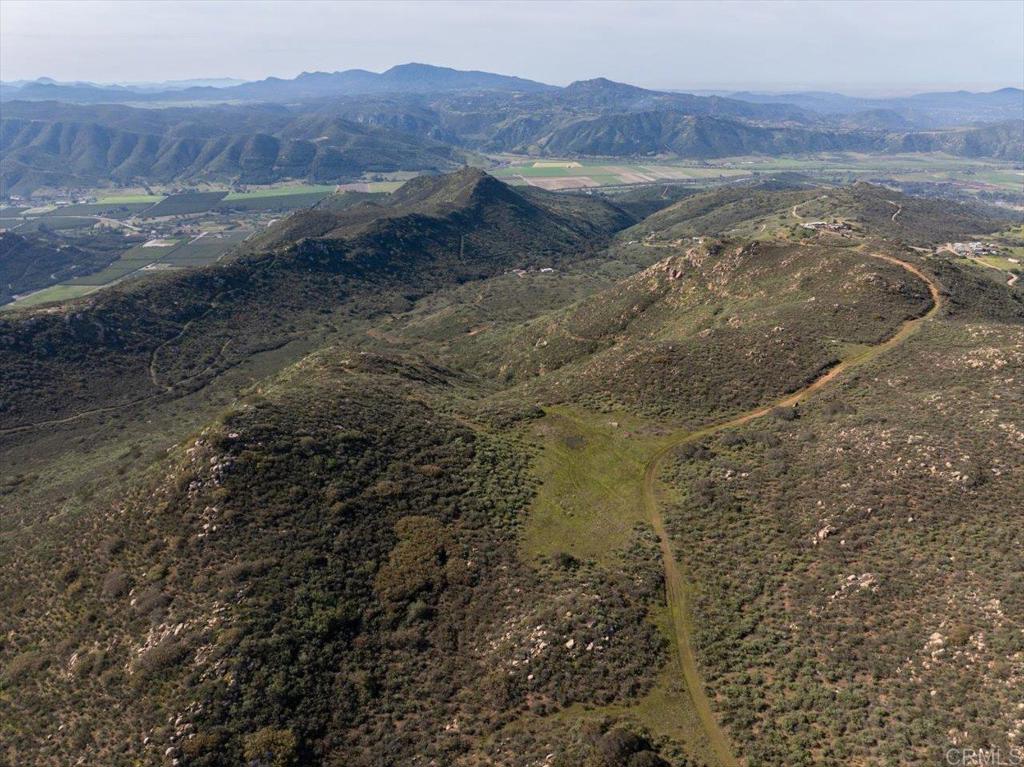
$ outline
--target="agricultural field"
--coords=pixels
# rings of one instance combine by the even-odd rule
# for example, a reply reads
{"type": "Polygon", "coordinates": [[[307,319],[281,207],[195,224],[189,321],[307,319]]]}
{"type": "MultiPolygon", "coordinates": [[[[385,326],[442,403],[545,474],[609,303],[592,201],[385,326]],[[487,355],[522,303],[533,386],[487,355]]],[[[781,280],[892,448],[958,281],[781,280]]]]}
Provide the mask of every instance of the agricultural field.
{"type": "Polygon", "coordinates": [[[147,203],[151,205],[159,202],[164,199],[167,195],[153,194],[124,194],[120,195],[114,195],[102,196],[97,199],[97,203],[102,204],[111,205],[136,204],[147,203]]]}
{"type": "MultiPolygon", "coordinates": [[[[57,303],[81,297],[100,290],[102,286],[60,284],[35,292],[15,302],[18,308],[27,308],[52,303],[57,303]]],[[[0,311],[14,307],[15,303],[0,307],[0,311]]]]}
{"type": "MultiPolygon", "coordinates": [[[[36,207],[7,206],[0,210],[0,228],[28,238],[55,238],[65,246],[89,250],[100,240],[108,244],[113,235],[124,239],[113,252],[122,254],[97,272],[72,275],[53,274],[49,285],[35,287],[3,308],[20,308],[77,298],[128,278],[137,279],[172,270],[200,267],[214,263],[255,232],[289,212],[311,207],[336,191],[335,185],[282,185],[231,193],[226,190],[178,193],[165,196],[155,194],[83,195],[88,202],[40,205],[36,207]]],[[[382,183],[367,182],[374,189],[382,183]]]]}
{"type": "Polygon", "coordinates": [[[274,197],[300,196],[318,194],[326,195],[334,192],[338,186],[333,184],[319,185],[312,185],[302,184],[298,185],[261,187],[241,192],[231,192],[224,198],[226,202],[274,197]]]}
{"type": "Polygon", "coordinates": [[[231,194],[218,203],[215,209],[219,211],[269,211],[274,210],[287,211],[310,207],[316,204],[326,197],[333,193],[333,186],[330,191],[318,191],[283,194],[264,194],[260,193],[246,194],[231,194]]]}
{"type": "Polygon", "coordinates": [[[193,239],[177,246],[152,263],[152,267],[192,267],[203,266],[216,262],[232,248],[242,242],[252,231],[247,229],[237,229],[232,231],[216,232],[204,232],[193,239]]]}
{"type": "MultiPolygon", "coordinates": [[[[627,165],[620,163],[604,163],[569,161],[525,161],[513,160],[509,166],[494,169],[492,174],[511,184],[528,185],[555,191],[569,189],[644,183],[650,183],[667,178],[674,178],[649,167],[638,165],[627,165]]],[[[729,174],[710,174],[716,176],[729,174]]]]}
{"type": "Polygon", "coordinates": [[[118,260],[99,272],[74,279],[67,284],[71,286],[91,286],[100,287],[112,284],[146,267],[159,261],[173,252],[181,245],[177,241],[158,240],[150,242],[165,243],[173,243],[155,245],[148,243],[136,246],[125,252],[118,260]]]}
{"type": "Polygon", "coordinates": [[[492,171],[493,175],[514,185],[530,185],[553,190],[663,182],[678,183],[731,180],[758,175],[785,172],[805,174],[813,178],[830,179],[848,182],[859,180],[889,180],[906,183],[953,184],[969,192],[998,191],[1024,194],[1024,171],[1008,162],[992,160],[978,160],[941,154],[914,154],[872,155],[853,153],[827,153],[796,157],[741,156],[703,161],[684,161],[662,158],[640,163],[617,161],[536,160],[532,158],[505,156],[498,159],[509,164],[492,171]]]}
{"type": "Polygon", "coordinates": [[[43,228],[53,230],[89,229],[99,223],[99,219],[93,216],[77,215],[70,216],[49,214],[49,215],[21,219],[4,227],[23,234],[39,231],[43,228]]]}
{"type": "Polygon", "coordinates": [[[23,308],[78,298],[127,279],[138,279],[155,273],[206,266],[215,263],[252,233],[253,229],[240,227],[224,231],[205,231],[195,237],[153,239],[130,248],[115,261],[99,271],[56,284],[22,297],[2,309],[23,308]]]}
{"type": "Polygon", "coordinates": [[[43,218],[52,218],[60,216],[101,216],[106,218],[123,219],[133,216],[153,207],[154,202],[107,202],[99,201],[95,203],[79,203],[61,207],[43,216],[43,218]]]}
{"type": "Polygon", "coordinates": [[[123,254],[119,260],[100,272],[77,279],[68,284],[107,286],[145,269],[157,269],[199,267],[214,263],[251,234],[250,229],[237,229],[229,232],[204,232],[192,239],[156,239],[132,248],[123,254]]]}
{"type": "Polygon", "coordinates": [[[339,185],[336,191],[343,192],[384,193],[390,193],[401,187],[404,182],[397,180],[389,180],[387,181],[376,181],[356,182],[339,185]]]}
{"type": "Polygon", "coordinates": [[[148,217],[157,217],[175,215],[183,215],[203,212],[209,210],[222,200],[228,193],[221,190],[221,192],[187,192],[171,195],[144,211],[143,216],[148,217]]]}

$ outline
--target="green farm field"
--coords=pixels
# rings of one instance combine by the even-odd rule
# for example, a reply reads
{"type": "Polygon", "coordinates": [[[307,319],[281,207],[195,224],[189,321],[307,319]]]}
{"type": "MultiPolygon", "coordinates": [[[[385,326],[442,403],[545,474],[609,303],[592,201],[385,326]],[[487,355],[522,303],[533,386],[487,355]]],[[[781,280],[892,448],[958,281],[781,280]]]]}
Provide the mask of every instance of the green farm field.
{"type": "Polygon", "coordinates": [[[227,202],[238,200],[246,200],[273,197],[298,196],[317,194],[327,195],[334,192],[336,188],[335,184],[323,185],[304,185],[278,186],[269,186],[242,192],[231,192],[223,199],[227,202]]]}
{"type": "Polygon", "coordinates": [[[138,245],[127,250],[115,261],[100,271],[42,289],[4,307],[5,309],[30,307],[69,300],[87,295],[125,279],[143,276],[151,270],[160,271],[172,269],[197,268],[215,263],[252,233],[247,227],[221,232],[208,232],[189,240],[171,240],[169,245],[138,245]]]}
{"type": "Polygon", "coordinates": [[[0,311],[16,308],[26,308],[49,303],[61,302],[84,296],[99,290],[103,286],[73,285],[66,285],[62,284],[52,286],[36,292],[16,302],[0,307],[0,311]]]}
{"type": "Polygon", "coordinates": [[[188,192],[172,195],[162,200],[152,207],[144,211],[145,217],[157,217],[173,215],[181,215],[204,212],[214,207],[226,196],[227,192],[222,191],[218,192],[188,192]]]}
{"type": "Polygon", "coordinates": [[[97,204],[110,205],[135,204],[145,203],[154,204],[159,202],[164,199],[167,195],[135,194],[126,194],[124,195],[112,195],[102,196],[97,199],[97,204]]]}
{"type": "Polygon", "coordinates": [[[332,191],[316,191],[275,195],[258,193],[239,195],[230,195],[219,203],[214,210],[221,211],[258,211],[281,210],[294,210],[311,206],[333,193],[332,191]]]}
{"type": "Polygon", "coordinates": [[[55,230],[85,229],[94,226],[98,221],[96,217],[83,215],[47,215],[45,216],[25,219],[9,227],[23,234],[38,231],[43,227],[55,230]]]}
{"type": "Polygon", "coordinates": [[[239,229],[226,232],[206,233],[174,248],[154,263],[171,265],[177,267],[194,267],[208,265],[218,260],[233,247],[243,241],[251,232],[247,229],[239,229]]]}
{"type": "Polygon", "coordinates": [[[88,286],[103,287],[123,278],[149,265],[159,261],[173,252],[179,247],[180,243],[167,246],[152,246],[138,245],[123,253],[119,259],[98,272],[71,280],[67,285],[74,286],[88,286]]]}
{"type": "Polygon", "coordinates": [[[43,218],[48,219],[71,216],[101,216],[109,218],[124,219],[142,212],[154,205],[150,202],[99,202],[95,203],[83,203],[64,206],[48,214],[44,214],[43,218]]]}
{"type": "Polygon", "coordinates": [[[846,176],[851,180],[884,177],[907,182],[951,182],[980,190],[985,188],[1024,192],[1024,172],[1014,167],[1012,163],[992,160],[977,160],[941,154],[912,154],[872,155],[853,153],[826,153],[796,157],[739,156],[701,161],[683,161],[662,158],[643,163],[615,161],[539,161],[534,158],[503,157],[511,164],[492,170],[492,174],[513,184],[527,184],[553,188],[574,188],[581,179],[589,180],[588,186],[603,186],[638,183],[665,182],[692,182],[736,179],[757,174],[791,172],[823,177],[846,176]]]}

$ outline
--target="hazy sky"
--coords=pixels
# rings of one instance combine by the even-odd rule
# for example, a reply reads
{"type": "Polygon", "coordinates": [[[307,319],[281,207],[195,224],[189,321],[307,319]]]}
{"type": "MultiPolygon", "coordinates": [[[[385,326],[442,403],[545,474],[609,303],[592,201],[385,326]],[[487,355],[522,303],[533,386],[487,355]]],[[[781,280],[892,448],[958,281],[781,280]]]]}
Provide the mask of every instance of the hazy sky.
{"type": "Polygon", "coordinates": [[[413,61],[514,74],[556,84],[598,76],[660,88],[830,88],[852,92],[901,92],[918,89],[960,88],[990,89],[1024,82],[1024,4],[1023,0],[806,2],[358,2],[304,1],[262,2],[199,0],[173,2],[0,0],[0,79],[11,80],[49,76],[60,80],[147,81],[209,77],[292,77],[303,71],[363,68],[380,71],[395,64],[413,61]]]}

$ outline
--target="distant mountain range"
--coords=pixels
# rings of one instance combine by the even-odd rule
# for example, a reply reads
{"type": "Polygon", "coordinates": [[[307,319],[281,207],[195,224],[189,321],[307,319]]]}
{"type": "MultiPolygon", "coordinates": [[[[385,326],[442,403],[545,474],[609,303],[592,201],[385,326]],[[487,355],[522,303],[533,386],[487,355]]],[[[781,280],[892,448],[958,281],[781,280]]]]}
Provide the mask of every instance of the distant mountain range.
{"type": "Polygon", "coordinates": [[[903,97],[877,98],[858,98],[830,92],[802,92],[775,94],[762,94],[751,92],[734,92],[727,94],[729,98],[760,104],[787,104],[821,115],[844,116],[866,113],[886,112],[903,121],[907,127],[957,126],[982,121],[999,121],[1013,119],[1024,119],[1024,89],[1008,87],[990,92],[957,91],[924,93],[903,97]]]}
{"type": "Polygon", "coordinates": [[[0,100],[56,100],[75,103],[218,102],[285,102],[336,97],[390,94],[436,94],[469,91],[494,91],[525,94],[558,93],[570,96],[597,89],[606,102],[636,99],[642,94],[697,101],[709,99],[780,107],[789,119],[837,118],[865,113],[891,113],[889,128],[915,127],[920,128],[950,127],[978,122],[1024,119],[1024,89],[1009,87],[986,93],[963,91],[923,93],[905,97],[879,98],[854,97],[832,92],[761,93],[748,91],[696,95],[653,91],[600,78],[574,83],[564,89],[524,78],[478,71],[465,71],[419,63],[407,63],[379,73],[361,69],[332,72],[305,72],[292,79],[272,77],[250,83],[229,78],[136,84],[100,85],[88,82],[58,82],[48,77],[35,80],[0,83],[0,100]]]}
{"type": "Polygon", "coordinates": [[[87,106],[46,103],[14,102],[6,105],[0,125],[0,186],[5,194],[26,193],[40,187],[84,187],[123,184],[205,180],[262,184],[286,178],[301,178],[328,182],[357,177],[364,173],[404,170],[441,171],[458,167],[464,160],[461,150],[433,140],[336,117],[294,114],[286,110],[255,106],[157,110],[135,109],[119,105],[87,106]]]}
{"type": "Polygon", "coordinates": [[[477,71],[464,71],[415,63],[394,66],[383,73],[354,69],[337,72],[305,72],[292,79],[271,77],[258,81],[227,85],[211,84],[182,87],[178,84],[168,84],[165,89],[149,88],[144,90],[123,86],[100,86],[90,83],[59,84],[46,78],[18,85],[5,83],[0,86],[0,99],[47,100],[51,99],[81,103],[119,103],[127,101],[274,101],[375,93],[431,93],[465,90],[488,90],[530,92],[557,90],[556,87],[521,78],[477,71]]]}
{"type": "Polygon", "coordinates": [[[597,77],[561,88],[510,76],[406,63],[379,74],[363,70],[305,73],[292,80],[274,78],[238,85],[106,86],[45,80],[2,86],[4,102],[0,131],[0,194],[27,194],[42,187],[89,187],[124,184],[204,181],[266,183],[293,177],[331,183],[356,178],[364,173],[401,170],[440,171],[455,168],[475,152],[591,157],[647,157],[660,155],[705,159],[748,154],[781,155],[826,151],[893,152],[945,152],[963,156],[1021,160],[1024,156],[1024,91],[1008,88],[990,93],[935,93],[896,99],[856,99],[831,93],[700,95],[649,90],[597,77]]]}

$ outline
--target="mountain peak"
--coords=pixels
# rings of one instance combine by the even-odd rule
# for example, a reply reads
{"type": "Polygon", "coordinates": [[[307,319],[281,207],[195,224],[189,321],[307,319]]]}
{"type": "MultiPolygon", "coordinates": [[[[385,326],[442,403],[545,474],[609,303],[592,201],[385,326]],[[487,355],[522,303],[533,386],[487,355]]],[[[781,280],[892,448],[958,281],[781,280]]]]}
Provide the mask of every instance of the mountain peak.
{"type": "Polygon", "coordinates": [[[395,65],[383,72],[382,75],[405,74],[450,73],[460,71],[451,68],[438,66],[419,62],[410,62],[403,64],[395,65]]]}
{"type": "Polygon", "coordinates": [[[437,175],[423,175],[410,180],[393,194],[390,201],[392,206],[411,209],[417,212],[434,212],[454,207],[460,207],[476,202],[514,198],[519,199],[519,195],[509,187],[478,168],[467,166],[449,174],[437,175]]]}
{"type": "Polygon", "coordinates": [[[577,92],[582,93],[605,92],[626,93],[641,92],[646,89],[631,85],[614,81],[604,77],[598,77],[585,80],[575,81],[566,86],[565,91],[569,93],[577,92]]]}

